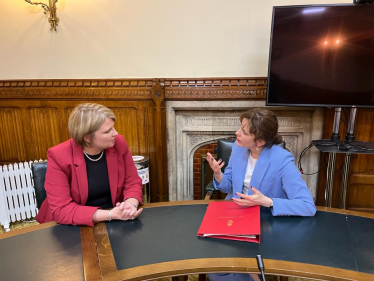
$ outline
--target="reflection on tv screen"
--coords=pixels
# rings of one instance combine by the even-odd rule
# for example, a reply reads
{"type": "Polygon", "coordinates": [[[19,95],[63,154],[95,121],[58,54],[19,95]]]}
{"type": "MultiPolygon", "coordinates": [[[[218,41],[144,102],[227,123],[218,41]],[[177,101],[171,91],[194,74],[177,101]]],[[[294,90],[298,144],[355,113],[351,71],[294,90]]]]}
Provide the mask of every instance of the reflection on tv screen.
{"type": "Polygon", "coordinates": [[[331,5],[274,7],[273,16],[268,78],[267,105],[311,106],[360,107],[374,107],[374,5],[355,5],[331,5]]]}

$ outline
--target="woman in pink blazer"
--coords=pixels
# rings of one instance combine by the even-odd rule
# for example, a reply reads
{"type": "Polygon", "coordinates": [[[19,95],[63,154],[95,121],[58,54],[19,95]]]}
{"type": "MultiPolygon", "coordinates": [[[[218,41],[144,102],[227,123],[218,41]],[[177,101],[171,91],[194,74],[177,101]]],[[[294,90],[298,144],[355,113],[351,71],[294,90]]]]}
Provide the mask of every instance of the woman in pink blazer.
{"type": "Polygon", "coordinates": [[[64,224],[93,226],[97,222],[114,220],[130,220],[135,218],[141,213],[142,209],[138,209],[138,205],[142,203],[142,183],[125,140],[114,128],[115,115],[111,110],[100,104],[86,103],[77,106],[70,115],[68,127],[72,138],[48,150],[48,160],[45,185],[47,197],[44,201],[36,218],[38,222],[42,223],[54,220],[59,223],[64,224]]]}

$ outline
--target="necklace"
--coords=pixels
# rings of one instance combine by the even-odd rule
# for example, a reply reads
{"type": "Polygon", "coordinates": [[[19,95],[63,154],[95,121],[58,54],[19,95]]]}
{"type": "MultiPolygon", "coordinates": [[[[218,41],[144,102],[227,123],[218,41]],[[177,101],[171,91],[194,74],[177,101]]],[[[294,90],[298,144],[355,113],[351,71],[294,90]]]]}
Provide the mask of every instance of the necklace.
{"type": "Polygon", "coordinates": [[[86,151],[83,150],[84,155],[91,161],[95,161],[94,162],[98,161],[102,158],[104,154],[104,150],[102,150],[101,155],[100,154],[99,158],[95,159],[90,158],[88,154],[87,155],[86,151]]]}

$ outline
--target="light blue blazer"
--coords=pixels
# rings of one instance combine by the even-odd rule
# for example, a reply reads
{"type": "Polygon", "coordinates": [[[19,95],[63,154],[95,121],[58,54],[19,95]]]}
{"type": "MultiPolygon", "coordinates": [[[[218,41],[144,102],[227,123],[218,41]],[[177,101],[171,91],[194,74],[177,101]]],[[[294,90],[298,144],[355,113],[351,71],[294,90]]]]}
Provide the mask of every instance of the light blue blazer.
{"type": "MultiPolygon", "coordinates": [[[[273,199],[273,205],[272,212],[273,216],[289,215],[296,216],[314,216],[316,209],[313,199],[310,192],[299,171],[295,165],[295,159],[291,153],[277,145],[273,145],[271,148],[265,147],[260,154],[254,169],[250,184],[265,195],[273,199]]],[[[246,169],[250,152],[247,148],[237,146],[236,141],[233,146],[231,156],[220,183],[214,179],[214,185],[216,189],[228,194],[226,199],[230,199],[233,197],[240,198],[234,193],[242,191],[246,169]]],[[[247,194],[254,194],[250,189],[247,194]]]]}

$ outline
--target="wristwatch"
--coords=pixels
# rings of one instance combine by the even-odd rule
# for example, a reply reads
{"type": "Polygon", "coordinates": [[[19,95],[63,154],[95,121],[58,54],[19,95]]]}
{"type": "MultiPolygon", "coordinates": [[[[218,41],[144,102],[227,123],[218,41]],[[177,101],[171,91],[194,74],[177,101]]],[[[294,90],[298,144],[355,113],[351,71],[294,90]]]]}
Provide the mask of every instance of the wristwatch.
{"type": "Polygon", "coordinates": [[[271,198],[270,197],[271,201],[269,208],[271,208],[272,210],[273,206],[273,199],[271,198]]]}

